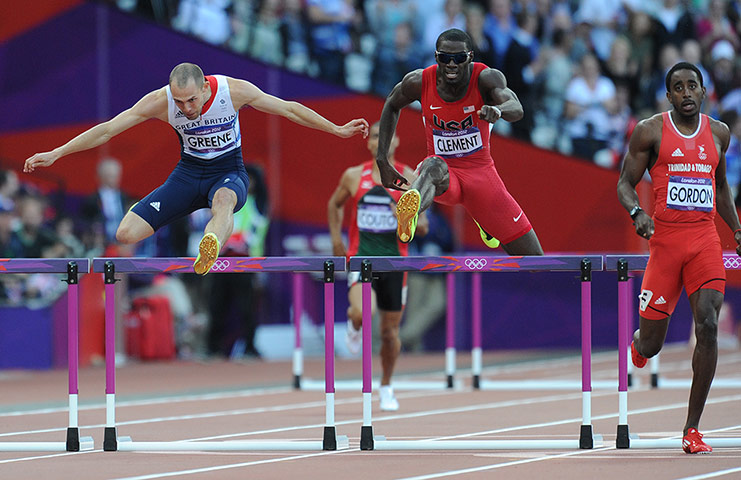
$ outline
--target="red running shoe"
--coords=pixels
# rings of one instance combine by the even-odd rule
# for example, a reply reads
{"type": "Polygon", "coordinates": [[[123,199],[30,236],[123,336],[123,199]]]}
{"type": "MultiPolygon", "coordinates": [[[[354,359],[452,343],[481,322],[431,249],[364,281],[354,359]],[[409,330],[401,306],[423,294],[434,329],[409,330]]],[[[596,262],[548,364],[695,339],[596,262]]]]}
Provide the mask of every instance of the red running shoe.
{"type": "Polygon", "coordinates": [[[631,342],[631,349],[632,363],[638,368],[643,368],[647,362],[647,358],[640,355],[635,347],[634,342],[631,342]]]}
{"type": "Polygon", "coordinates": [[[683,437],[682,446],[685,453],[690,454],[708,454],[712,452],[712,447],[706,444],[702,439],[703,435],[694,428],[689,428],[686,435],[683,437]]]}

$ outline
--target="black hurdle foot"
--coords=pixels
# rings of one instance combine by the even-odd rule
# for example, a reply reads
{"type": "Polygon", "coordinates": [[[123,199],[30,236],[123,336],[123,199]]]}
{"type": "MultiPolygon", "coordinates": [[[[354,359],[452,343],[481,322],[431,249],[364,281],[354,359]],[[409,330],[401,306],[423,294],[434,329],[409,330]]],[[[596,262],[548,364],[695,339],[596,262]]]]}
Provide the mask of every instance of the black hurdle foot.
{"type": "Polygon", "coordinates": [[[323,443],[323,450],[329,450],[333,451],[337,450],[337,443],[336,430],[334,426],[324,426],[323,443]]]}
{"type": "Polygon", "coordinates": [[[593,440],[592,425],[581,425],[579,447],[581,449],[593,449],[594,445],[593,444],[593,440]]]}
{"type": "Polygon", "coordinates": [[[658,380],[659,378],[658,373],[652,373],[651,376],[651,387],[653,388],[657,388],[658,386],[658,380]]]}
{"type": "Polygon", "coordinates": [[[618,425],[617,428],[616,449],[626,449],[630,448],[629,428],[628,425],[618,425]]]}
{"type": "Polygon", "coordinates": [[[293,382],[293,388],[297,390],[300,390],[301,388],[301,376],[299,375],[294,375],[293,382]]]}
{"type": "Polygon", "coordinates": [[[478,375],[474,375],[472,381],[472,385],[474,389],[480,389],[480,376],[478,375]]]}
{"type": "Polygon", "coordinates": [[[104,433],[104,437],[103,450],[106,451],[117,451],[117,436],[116,427],[105,427],[104,433]]]}
{"type": "Polygon", "coordinates": [[[447,388],[452,389],[454,385],[453,379],[453,375],[447,375],[447,388]]]}
{"type": "Polygon", "coordinates": [[[372,426],[362,426],[361,429],[360,450],[374,450],[374,444],[373,431],[372,426]]]}
{"type": "Polygon", "coordinates": [[[80,439],[79,428],[75,427],[68,427],[67,431],[66,442],[66,451],[75,452],[80,451],[80,439]]]}

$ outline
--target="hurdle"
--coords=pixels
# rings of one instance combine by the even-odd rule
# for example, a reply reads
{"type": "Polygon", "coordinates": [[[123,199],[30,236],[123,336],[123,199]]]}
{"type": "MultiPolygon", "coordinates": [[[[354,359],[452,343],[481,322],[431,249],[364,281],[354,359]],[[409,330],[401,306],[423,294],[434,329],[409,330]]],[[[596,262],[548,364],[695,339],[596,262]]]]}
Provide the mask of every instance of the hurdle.
{"type": "Polygon", "coordinates": [[[115,416],[115,291],[116,273],[193,273],[194,258],[179,257],[146,258],[115,257],[93,259],[93,272],[103,274],[105,289],[105,354],[106,376],[106,422],[104,432],[104,451],[313,451],[347,449],[350,445],[346,436],[336,436],[334,393],[334,286],[336,269],[345,270],[345,257],[222,257],[217,260],[210,272],[214,274],[268,272],[322,272],[324,282],[325,348],[325,379],[326,417],[322,440],[308,441],[275,440],[271,441],[256,440],[248,441],[167,441],[137,442],[128,437],[118,437],[115,416]]]}
{"type": "MultiPolygon", "coordinates": [[[[645,270],[648,260],[648,255],[605,255],[605,271],[617,271],[618,275],[618,400],[618,419],[616,443],[616,448],[621,449],[635,448],[639,449],[682,448],[682,437],[653,439],[642,438],[638,435],[630,433],[628,422],[628,405],[627,401],[628,379],[628,356],[630,332],[631,298],[631,293],[629,289],[629,271],[636,271],[645,270]]],[[[713,448],[720,447],[741,447],[741,438],[711,438],[705,437],[704,441],[713,448]]],[[[737,255],[733,254],[724,254],[723,259],[726,269],[741,269],[741,264],[737,255]]],[[[652,385],[661,387],[663,382],[658,377],[658,362],[656,368],[656,383],[652,380],[652,385]]]]}
{"type": "Polygon", "coordinates": [[[17,258],[13,259],[0,259],[0,274],[40,273],[57,274],[66,274],[67,292],[68,296],[67,315],[68,336],[67,343],[68,365],[68,381],[69,423],[66,433],[66,442],[40,441],[0,442],[0,451],[8,452],[45,451],[65,451],[74,452],[92,450],[94,446],[92,437],[81,437],[78,422],[78,384],[79,362],[78,350],[79,342],[79,291],[78,274],[89,272],[89,260],[85,258],[78,258],[66,259],[52,258],[26,259],[17,258]]]}
{"type": "Polygon", "coordinates": [[[478,256],[401,257],[351,257],[350,262],[350,271],[361,271],[363,306],[363,341],[362,345],[363,367],[363,422],[361,428],[361,450],[466,450],[470,449],[487,450],[534,449],[593,449],[596,441],[601,447],[601,436],[594,435],[591,420],[591,276],[593,265],[596,270],[603,270],[603,256],[527,256],[507,257],[482,255],[478,256]],[[372,423],[371,403],[372,397],[372,350],[370,330],[371,294],[372,271],[465,272],[472,273],[530,271],[581,271],[582,371],[582,422],[579,438],[575,440],[443,440],[387,440],[382,437],[374,437],[372,423]]]}
{"type": "MultiPolygon", "coordinates": [[[[294,348],[292,358],[293,388],[297,390],[310,391],[315,391],[325,388],[322,381],[303,377],[304,355],[302,345],[301,319],[303,312],[304,283],[303,274],[294,273],[292,281],[294,339],[294,348]]],[[[446,318],[447,328],[447,343],[449,347],[446,351],[446,366],[447,382],[415,380],[395,380],[394,387],[396,391],[413,390],[441,390],[460,386],[460,382],[454,383],[453,376],[455,368],[454,308],[453,303],[450,299],[454,292],[454,287],[451,281],[453,276],[448,274],[448,293],[449,305],[446,318]]],[[[335,380],[335,391],[356,391],[362,388],[362,380],[335,380]]],[[[375,387],[379,386],[379,382],[374,381],[375,387]]]]}

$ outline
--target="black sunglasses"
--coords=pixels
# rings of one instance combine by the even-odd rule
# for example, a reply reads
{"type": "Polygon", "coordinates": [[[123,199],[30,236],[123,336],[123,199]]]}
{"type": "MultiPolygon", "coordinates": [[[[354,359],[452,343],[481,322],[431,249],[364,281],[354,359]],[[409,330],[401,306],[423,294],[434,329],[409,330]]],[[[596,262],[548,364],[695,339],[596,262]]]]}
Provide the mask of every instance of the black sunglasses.
{"type": "Polygon", "coordinates": [[[436,51],[437,59],[444,64],[448,64],[452,60],[456,64],[462,64],[467,60],[469,56],[469,52],[447,53],[436,51]]]}

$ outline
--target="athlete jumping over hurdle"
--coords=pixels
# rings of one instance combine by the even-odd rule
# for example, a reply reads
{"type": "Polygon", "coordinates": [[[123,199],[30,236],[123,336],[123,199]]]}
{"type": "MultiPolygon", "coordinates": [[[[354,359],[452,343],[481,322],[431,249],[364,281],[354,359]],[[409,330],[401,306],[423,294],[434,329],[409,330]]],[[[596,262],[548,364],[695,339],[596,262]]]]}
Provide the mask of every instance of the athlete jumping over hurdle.
{"type": "Polygon", "coordinates": [[[727,125],[699,112],[706,93],[701,72],[693,64],[682,62],[673,66],[666,75],[667,98],[673,108],[669,111],[655,115],[638,123],[630,139],[617,187],[619,201],[632,218],[638,235],[649,240],[649,259],[643,280],[639,306],[640,324],[633,336],[631,347],[633,364],[640,368],[662,349],[671,315],[684,286],[692,309],[697,340],[692,359],[693,376],[682,445],[686,453],[710,453],[713,449],[703,441],[698,429],[700,420],[716,369],[718,315],[723,302],[726,278],[721,242],[714,221],[716,210],[734,232],[737,253],[741,256],[741,226],[726,177],[726,155],[731,135],[727,125]],[[640,207],[636,187],[647,169],[653,181],[654,207],[653,218],[640,207]]]}
{"type": "Polygon", "coordinates": [[[458,29],[451,29],[441,33],[436,42],[435,65],[409,72],[392,90],[385,102],[381,116],[379,146],[376,159],[384,187],[403,190],[409,187],[397,204],[398,224],[397,234],[402,242],[410,242],[414,237],[418,215],[435,201],[447,205],[462,204],[479,227],[482,239],[487,246],[495,249],[500,244],[509,255],[544,255],[537,236],[524,212],[507,190],[496,170],[490,151],[490,126],[501,118],[512,123],[522,118],[523,108],[516,94],[508,88],[503,73],[473,61],[473,43],[468,34],[458,29]],[[418,178],[411,183],[389,163],[388,152],[401,110],[415,101],[421,102],[429,155],[417,166],[418,178]]]}
{"type": "MultiPolygon", "coordinates": [[[[328,222],[334,255],[351,257],[355,255],[372,256],[407,256],[408,245],[397,241],[396,230],[395,205],[401,195],[400,191],[381,187],[379,171],[373,160],[345,169],[338,185],[328,203],[328,222]],[[350,206],[350,221],[348,230],[349,246],[345,247],[342,237],[343,212],[346,204],[350,206]]],[[[401,347],[399,329],[406,300],[406,272],[381,272],[374,275],[372,282],[372,308],[380,310],[382,376],[379,389],[380,409],[384,411],[397,411],[399,406],[391,385],[391,378],[401,347]]],[[[362,305],[362,289],[359,272],[349,272],[348,277],[348,319],[346,339],[348,350],[354,354],[359,352],[361,347],[362,305]]],[[[379,123],[371,125],[367,145],[373,159],[378,149],[379,123]]],[[[394,135],[388,154],[394,165],[394,152],[399,142],[398,137],[394,135]]],[[[427,230],[427,219],[424,214],[420,218],[419,231],[423,236],[427,230]]],[[[409,166],[404,166],[404,174],[411,176],[415,175],[409,166]]]]}
{"type": "Polygon", "coordinates": [[[233,226],[233,213],[239,210],[245,202],[249,180],[242,160],[239,109],[249,105],[260,111],[282,116],[298,124],[346,138],[359,134],[367,136],[369,126],[365,119],[355,119],[342,126],[338,126],[304,105],[267,94],[248,81],[220,75],[205,76],[198,65],[182,62],[171,71],[168,85],[147,94],[131,107],[109,120],[89,129],[52,151],[36,154],[25,161],[24,172],[32,172],[38,167],[48,167],[63,156],[99,146],[124,131],[152,117],[167,122],[177,131],[181,146],[181,159],[165,183],[134,205],[121,221],[115,237],[120,243],[133,244],[150,236],[159,228],[200,208],[210,208],[213,216],[205,227],[194,269],[197,274],[205,275],[217,260],[221,247],[230,236],[233,226]]]}

